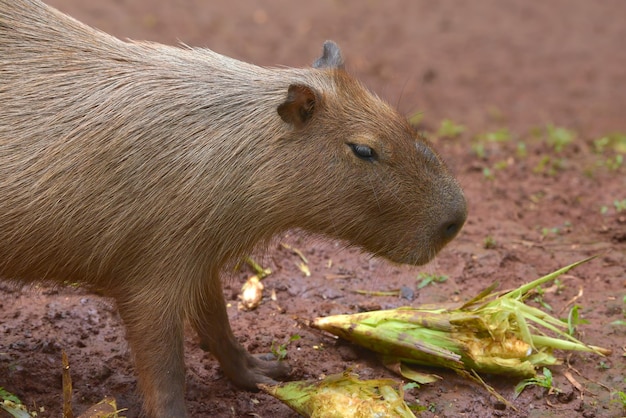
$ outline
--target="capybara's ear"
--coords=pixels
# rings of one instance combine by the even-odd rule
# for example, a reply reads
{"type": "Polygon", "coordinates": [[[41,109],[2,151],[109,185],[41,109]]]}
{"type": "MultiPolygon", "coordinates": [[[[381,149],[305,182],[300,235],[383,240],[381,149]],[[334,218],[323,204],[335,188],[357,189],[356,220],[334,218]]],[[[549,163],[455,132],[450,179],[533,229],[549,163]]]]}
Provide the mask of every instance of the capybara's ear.
{"type": "Polygon", "coordinates": [[[299,129],[305,126],[308,121],[313,115],[315,111],[317,100],[316,94],[310,87],[299,84],[291,84],[288,89],[287,99],[282,104],[278,106],[277,111],[283,121],[287,123],[292,124],[295,128],[299,129]]]}
{"type": "Polygon", "coordinates": [[[323,46],[323,55],[314,62],[313,65],[314,68],[331,68],[344,69],[344,63],[339,46],[333,41],[327,40],[323,46]]]}

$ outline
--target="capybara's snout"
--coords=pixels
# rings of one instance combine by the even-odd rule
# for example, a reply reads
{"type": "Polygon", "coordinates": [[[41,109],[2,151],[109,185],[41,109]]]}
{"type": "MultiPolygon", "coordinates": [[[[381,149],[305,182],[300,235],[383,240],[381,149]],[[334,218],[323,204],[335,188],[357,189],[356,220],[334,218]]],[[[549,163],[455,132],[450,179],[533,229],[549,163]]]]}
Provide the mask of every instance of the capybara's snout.
{"type": "Polygon", "coordinates": [[[433,239],[437,248],[442,248],[453,239],[455,238],[462,228],[467,218],[467,203],[464,195],[460,188],[456,187],[451,198],[443,210],[439,226],[436,230],[433,239]]]}

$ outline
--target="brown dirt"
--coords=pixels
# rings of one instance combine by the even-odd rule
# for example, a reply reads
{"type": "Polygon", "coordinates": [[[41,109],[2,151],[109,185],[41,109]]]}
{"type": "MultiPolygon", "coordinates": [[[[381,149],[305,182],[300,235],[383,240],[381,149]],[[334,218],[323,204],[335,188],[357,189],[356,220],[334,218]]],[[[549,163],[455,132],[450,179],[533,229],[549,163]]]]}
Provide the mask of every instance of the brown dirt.
{"type": "MultiPolygon", "coordinates": [[[[614,131],[626,132],[626,24],[626,3],[619,0],[597,2],[566,0],[542,2],[483,0],[471,2],[413,0],[377,2],[347,2],[326,0],[311,2],[272,1],[257,7],[243,0],[203,2],[193,0],[88,2],[76,0],[49,0],[52,4],[81,20],[120,37],[209,47],[224,54],[263,65],[307,66],[319,53],[323,39],[334,39],[342,46],[349,70],[408,115],[423,111],[422,130],[434,133],[444,117],[466,125],[468,130],[456,139],[433,139],[466,190],[471,214],[461,235],[430,265],[420,268],[394,266],[330,242],[293,233],[279,239],[304,251],[313,274],[306,279],[297,268],[298,257],[276,244],[262,261],[275,271],[265,282],[268,293],[275,289],[277,302],[268,299],[254,312],[238,312],[235,297],[249,271],[238,272],[224,287],[234,331],[251,352],[268,352],[273,342],[284,343],[295,333],[303,337],[287,347],[294,379],[313,378],[354,368],[364,379],[390,375],[372,354],[309,329],[301,324],[312,317],[370,309],[467,299],[496,279],[507,289],[595,253],[601,257],[565,276],[562,291],[543,295],[558,316],[581,288],[584,293],[576,302],[588,324],[580,327],[584,341],[615,350],[608,358],[576,353],[569,357],[573,375],[585,389],[581,395],[564,376],[567,366],[553,367],[555,383],[566,395],[551,395],[532,387],[513,402],[517,412],[495,401],[482,387],[442,370],[444,381],[409,392],[406,399],[428,407],[422,417],[548,417],[619,417],[626,412],[612,400],[610,390],[626,391],[624,356],[626,327],[610,324],[625,317],[626,255],[626,211],[619,213],[612,202],[626,198],[626,167],[611,170],[601,163],[616,153],[594,154],[593,140],[614,131]],[[551,122],[578,132],[575,141],[559,154],[548,145],[540,128],[551,122]],[[511,131],[511,141],[485,144],[485,156],[481,158],[473,150],[476,135],[506,127],[511,131]],[[354,290],[390,290],[403,286],[414,290],[414,300],[357,295],[354,290]],[[448,281],[416,290],[416,276],[422,272],[448,275],[448,281]],[[536,171],[545,156],[563,163],[554,173],[536,171]],[[496,240],[495,248],[483,248],[487,235],[496,240]],[[527,157],[516,154],[519,142],[526,144],[527,157]]],[[[0,385],[18,395],[31,408],[44,408],[41,417],[61,416],[61,350],[68,352],[74,383],[74,409],[79,412],[107,395],[115,396],[129,417],[136,417],[141,403],[135,392],[136,381],[122,325],[112,302],[79,288],[13,287],[0,283],[0,385]]],[[[197,347],[195,336],[189,331],[186,342],[188,373],[187,400],[192,416],[229,416],[292,417],[296,414],[269,396],[238,391],[223,377],[216,362],[197,347]]],[[[508,399],[512,399],[514,380],[486,377],[487,381],[508,399]]]]}

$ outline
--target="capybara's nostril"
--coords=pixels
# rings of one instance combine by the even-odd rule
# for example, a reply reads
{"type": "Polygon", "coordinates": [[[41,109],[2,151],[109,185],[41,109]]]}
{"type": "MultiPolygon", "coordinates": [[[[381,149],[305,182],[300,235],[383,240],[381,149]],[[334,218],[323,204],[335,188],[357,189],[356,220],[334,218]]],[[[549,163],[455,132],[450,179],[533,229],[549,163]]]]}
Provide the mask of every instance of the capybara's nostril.
{"type": "Polygon", "coordinates": [[[460,231],[466,220],[467,214],[467,210],[465,198],[461,195],[454,203],[450,211],[442,223],[439,232],[441,241],[444,243],[451,241],[458,233],[460,231]]]}
{"type": "Polygon", "coordinates": [[[458,222],[449,222],[448,224],[444,225],[444,237],[448,240],[454,238],[460,229],[462,225],[462,223],[458,222]]]}

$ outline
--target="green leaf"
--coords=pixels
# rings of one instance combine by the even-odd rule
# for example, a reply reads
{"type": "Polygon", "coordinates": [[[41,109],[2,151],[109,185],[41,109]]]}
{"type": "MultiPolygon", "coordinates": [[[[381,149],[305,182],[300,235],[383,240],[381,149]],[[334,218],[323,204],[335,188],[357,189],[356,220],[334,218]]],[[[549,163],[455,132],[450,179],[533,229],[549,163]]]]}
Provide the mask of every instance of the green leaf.
{"type": "Polygon", "coordinates": [[[459,136],[461,134],[466,130],[465,126],[457,124],[453,121],[449,119],[444,119],[441,123],[440,127],[437,133],[437,136],[442,137],[454,138],[459,136]]]}

